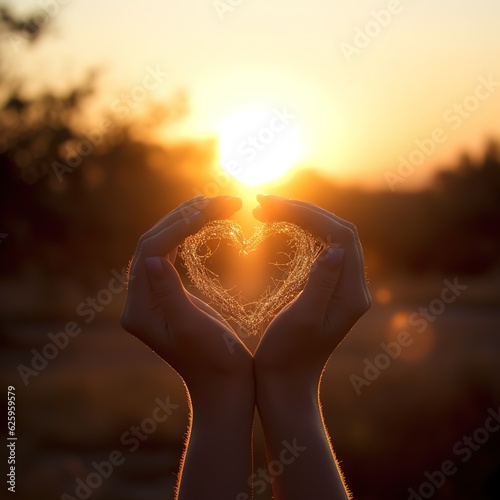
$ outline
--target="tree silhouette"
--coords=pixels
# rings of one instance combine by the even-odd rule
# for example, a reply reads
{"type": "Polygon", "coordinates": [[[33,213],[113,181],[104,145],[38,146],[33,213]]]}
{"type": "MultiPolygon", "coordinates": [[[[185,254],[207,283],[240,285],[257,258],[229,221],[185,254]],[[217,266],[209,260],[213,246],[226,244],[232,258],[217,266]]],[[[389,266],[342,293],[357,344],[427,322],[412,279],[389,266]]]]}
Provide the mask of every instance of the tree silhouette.
{"type": "MultiPolygon", "coordinates": [[[[169,102],[154,103],[147,114],[122,120],[109,111],[96,115],[94,123],[83,126],[78,118],[87,105],[98,95],[97,72],[90,70],[82,81],[62,94],[49,87],[33,95],[26,91],[27,77],[17,74],[11,64],[13,47],[9,37],[23,35],[27,43],[17,47],[16,59],[22,57],[23,51],[35,50],[51,23],[40,26],[36,12],[20,20],[5,5],[0,10],[0,65],[2,69],[0,84],[0,195],[1,199],[0,232],[10,236],[1,246],[0,271],[5,275],[38,273],[49,284],[61,279],[70,280],[90,289],[100,285],[111,270],[123,267],[132,254],[138,237],[156,220],[178,203],[197,194],[213,195],[231,192],[234,183],[213,176],[215,141],[155,144],[137,139],[137,131],[150,132],[160,125],[174,124],[188,112],[187,97],[182,91],[169,102]]],[[[475,162],[465,154],[456,168],[444,170],[438,174],[432,187],[416,193],[367,192],[339,187],[314,172],[304,172],[274,191],[278,194],[310,200],[357,224],[365,248],[368,267],[378,273],[399,272],[479,273],[488,271],[499,262],[500,189],[499,144],[492,140],[488,145],[483,158],[475,162]]]]}
{"type": "MultiPolygon", "coordinates": [[[[96,118],[90,129],[80,128],[76,125],[83,109],[97,94],[97,73],[93,71],[79,84],[62,96],[50,87],[33,96],[25,91],[26,81],[5,65],[0,85],[0,158],[0,194],[3,207],[0,217],[0,232],[10,234],[10,243],[3,246],[0,267],[3,274],[16,275],[24,269],[40,271],[49,283],[61,278],[77,280],[82,286],[93,287],[102,281],[102,274],[126,265],[132,253],[138,236],[155,220],[185,197],[192,196],[187,179],[195,164],[209,166],[213,145],[208,143],[198,144],[190,142],[159,147],[133,139],[136,128],[151,130],[160,125],[175,123],[187,113],[186,96],[181,91],[170,102],[156,103],[144,117],[124,120],[105,112],[96,118]]],[[[0,27],[4,35],[15,35],[26,30],[37,17],[34,13],[25,20],[17,19],[7,7],[2,7],[0,27]]],[[[28,50],[40,40],[46,27],[31,30],[28,44],[22,50],[28,50]]],[[[9,59],[9,36],[3,36],[0,47],[1,61],[9,59]]]]}

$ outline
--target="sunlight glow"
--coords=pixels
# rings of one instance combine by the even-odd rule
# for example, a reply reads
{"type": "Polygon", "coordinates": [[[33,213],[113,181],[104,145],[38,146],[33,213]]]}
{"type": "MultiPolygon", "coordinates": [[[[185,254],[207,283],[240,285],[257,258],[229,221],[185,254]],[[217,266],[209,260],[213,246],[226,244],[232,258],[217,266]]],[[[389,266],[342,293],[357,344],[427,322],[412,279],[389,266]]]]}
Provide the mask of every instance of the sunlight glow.
{"type": "Polygon", "coordinates": [[[287,106],[277,107],[269,107],[259,106],[234,112],[221,121],[218,131],[219,137],[219,158],[223,169],[239,181],[245,184],[253,186],[263,184],[278,179],[284,175],[302,159],[304,151],[304,136],[301,132],[294,113],[287,106]]]}

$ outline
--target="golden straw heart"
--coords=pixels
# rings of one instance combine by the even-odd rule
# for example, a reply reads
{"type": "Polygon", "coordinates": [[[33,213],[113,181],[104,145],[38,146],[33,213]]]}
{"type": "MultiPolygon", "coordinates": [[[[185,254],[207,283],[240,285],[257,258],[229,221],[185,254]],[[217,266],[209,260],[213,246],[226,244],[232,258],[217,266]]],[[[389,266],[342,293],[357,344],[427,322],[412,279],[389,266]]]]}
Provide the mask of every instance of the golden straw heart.
{"type": "Polygon", "coordinates": [[[244,332],[258,334],[264,323],[272,318],[280,310],[296,297],[305,284],[310,270],[323,245],[309,233],[298,226],[288,222],[272,222],[259,225],[251,239],[246,239],[239,224],[231,220],[221,220],[208,223],[197,233],[186,238],[179,251],[191,281],[223,314],[227,320],[233,321],[244,332]],[[239,249],[240,254],[246,255],[256,250],[261,243],[271,237],[280,234],[286,235],[291,252],[289,262],[279,267],[287,273],[287,278],[278,281],[274,290],[267,290],[258,301],[244,304],[240,296],[233,296],[219,283],[218,276],[206,268],[206,261],[214,252],[207,243],[215,239],[219,244],[223,239],[239,249]]]}

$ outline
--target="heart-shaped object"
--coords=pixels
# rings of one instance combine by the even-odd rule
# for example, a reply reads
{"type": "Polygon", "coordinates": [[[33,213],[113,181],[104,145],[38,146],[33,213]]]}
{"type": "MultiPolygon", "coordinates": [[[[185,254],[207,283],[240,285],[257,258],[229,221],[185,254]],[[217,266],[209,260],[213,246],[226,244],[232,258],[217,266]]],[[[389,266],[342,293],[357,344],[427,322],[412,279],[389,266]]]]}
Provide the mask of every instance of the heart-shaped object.
{"type": "Polygon", "coordinates": [[[180,249],[179,253],[184,262],[190,280],[228,320],[233,322],[244,332],[252,334],[260,333],[263,325],[295,298],[304,286],[311,268],[322,247],[321,243],[312,235],[295,224],[287,222],[270,222],[259,225],[250,239],[245,237],[239,224],[231,220],[212,221],[203,227],[199,232],[186,238],[180,249]],[[232,295],[220,282],[217,275],[206,268],[206,262],[213,254],[223,240],[236,247],[243,256],[256,250],[259,245],[271,237],[282,234],[288,238],[287,245],[290,250],[289,261],[284,264],[276,264],[286,275],[285,279],[276,281],[274,290],[267,290],[257,301],[245,303],[241,297],[232,295]],[[208,243],[214,240],[218,243],[214,250],[208,243]]]}

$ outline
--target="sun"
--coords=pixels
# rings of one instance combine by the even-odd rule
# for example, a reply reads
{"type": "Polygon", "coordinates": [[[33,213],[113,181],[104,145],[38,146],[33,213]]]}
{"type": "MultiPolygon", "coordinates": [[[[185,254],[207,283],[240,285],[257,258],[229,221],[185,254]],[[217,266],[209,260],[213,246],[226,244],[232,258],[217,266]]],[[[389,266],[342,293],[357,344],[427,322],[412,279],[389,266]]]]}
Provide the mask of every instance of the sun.
{"type": "Polygon", "coordinates": [[[221,120],[218,128],[219,142],[219,157],[222,168],[233,177],[247,185],[254,186],[267,183],[282,177],[302,159],[304,150],[304,143],[297,116],[288,106],[253,106],[234,111],[221,120]]]}

